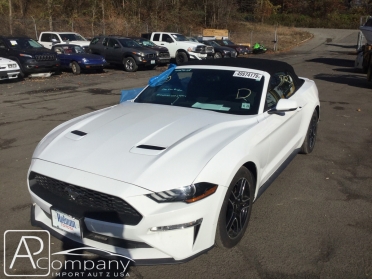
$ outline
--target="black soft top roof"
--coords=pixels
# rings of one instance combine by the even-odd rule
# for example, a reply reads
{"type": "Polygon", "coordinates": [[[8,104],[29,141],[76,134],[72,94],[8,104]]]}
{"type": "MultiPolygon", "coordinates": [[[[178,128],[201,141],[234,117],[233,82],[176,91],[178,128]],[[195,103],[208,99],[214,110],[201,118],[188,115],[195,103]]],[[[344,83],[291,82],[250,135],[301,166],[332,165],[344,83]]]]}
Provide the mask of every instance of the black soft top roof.
{"type": "Polygon", "coordinates": [[[254,69],[264,71],[272,75],[279,72],[288,72],[293,77],[295,85],[299,85],[303,83],[303,81],[299,79],[294,70],[292,66],[285,62],[275,60],[252,58],[233,58],[229,59],[219,59],[197,60],[191,60],[182,65],[211,65],[218,66],[239,67],[243,68],[254,69]]]}

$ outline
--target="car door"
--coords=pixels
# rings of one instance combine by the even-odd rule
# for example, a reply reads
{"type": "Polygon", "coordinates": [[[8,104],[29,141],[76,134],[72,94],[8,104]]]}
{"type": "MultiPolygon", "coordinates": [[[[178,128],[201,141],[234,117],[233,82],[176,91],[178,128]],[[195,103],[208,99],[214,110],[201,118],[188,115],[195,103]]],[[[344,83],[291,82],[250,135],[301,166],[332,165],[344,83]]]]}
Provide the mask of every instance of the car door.
{"type": "Polygon", "coordinates": [[[301,111],[303,106],[303,102],[299,101],[297,110],[271,114],[269,111],[274,108],[280,99],[288,97],[288,98],[292,99],[296,90],[291,82],[287,83],[288,79],[282,79],[287,76],[281,72],[274,75],[270,78],[268,90],[266,96],[264,111],[261,119],[266,135],[269,139],[268,162],[262,174],[262,182],[266,181],[283,163],[292,153],[298,145],[301,138],[299,133],[302,117],[301,111]]]}
{"type": "Polygon", "coordinates": [[[43,45],[45,47],[51,49],[52,47],[51,33],[43,33],[41,36],[40,41],[39,43],[43,45]]]}
{"type": "Polygon", "coordinates": [[[159,43],[160,45],[165,47],[168,48],[168,49],[171,54],[171,55],[175,55],[175,54],[177,50],[177,44],[176,44],[174,39],[168,34],[162,34],[160,39],[161,41],[159,43]]]}
{"type": "Polygon", "coordinates": [[[106,49],[106,53],[107,59],[111,61],[116,63],[120,63],[122,59],[122,51],[121,46],[117,40],[112,38],[111,37],[108,41],[106,49]]]}

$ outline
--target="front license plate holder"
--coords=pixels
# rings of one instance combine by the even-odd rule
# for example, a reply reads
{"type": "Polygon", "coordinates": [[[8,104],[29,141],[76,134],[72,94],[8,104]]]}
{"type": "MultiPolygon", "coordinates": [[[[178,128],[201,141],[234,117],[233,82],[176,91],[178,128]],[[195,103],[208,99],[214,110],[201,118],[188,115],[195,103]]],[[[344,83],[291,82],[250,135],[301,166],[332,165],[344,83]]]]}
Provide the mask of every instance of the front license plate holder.
{"type": "Polygon", "coordinates": [[[82,219],[77,218],[70,215],[66,213],[60,211],[54,208],[51,208],[52,222],[52,226],[56,228],[60,229],[66,232],[79,237],[80,238],[82,238],[82,228],[81,223],[82,219]]]}

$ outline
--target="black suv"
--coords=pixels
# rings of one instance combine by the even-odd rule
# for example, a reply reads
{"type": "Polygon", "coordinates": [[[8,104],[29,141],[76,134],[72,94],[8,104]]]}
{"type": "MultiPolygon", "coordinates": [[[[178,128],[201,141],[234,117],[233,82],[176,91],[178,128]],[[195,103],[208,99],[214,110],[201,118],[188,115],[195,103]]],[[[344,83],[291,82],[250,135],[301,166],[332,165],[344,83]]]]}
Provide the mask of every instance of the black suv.
{"type": "Polygon", "coordinates": [[[213,57],[216,59],[221,58],[236,58],[237,56],[237,51],[233,48],[222,46],[216,43],[215,41],[211,40],[202,40],[200,42],[206,45],[211,46],[214,48],[214,53],[213,57]]]}
{"type": "Polygon", "coordinates": [[[135,72],[139,66],[144,66],[148,68],[153,69],[157,66],[159,59],[157,51],[142,47],[137,43],[133,40],[129,38],[117,36],[101,36],[93,38],[91,42],[89,47],[92,54],[98,54],[104,56],[107,62],[114,64],[123,64],[125,71],[131,72],[135,72]]]}
{"type": "Polygon", "coordinates": [[[60,61],[57,57],[55,52],[43,47],[42,45],[35,41],[27,37],[12,37],[0,36],[0,57],[8,58],[17,62],[20,67],[21,71],[21,76],[25,76],[29,74],[37,73],[56,72],[60,71],[60,61]]]}
{"type": "Polygon", "coordinates": [[[129,38],[134,40],[135,41],[140,45],[143,47],[149,48],[158,52],[159,60],[159,64],[166,64],[170,62],[170,54],[167,48],[162,46],[159,46],[147,39],[139,37],[129,37],[129,38]]]}

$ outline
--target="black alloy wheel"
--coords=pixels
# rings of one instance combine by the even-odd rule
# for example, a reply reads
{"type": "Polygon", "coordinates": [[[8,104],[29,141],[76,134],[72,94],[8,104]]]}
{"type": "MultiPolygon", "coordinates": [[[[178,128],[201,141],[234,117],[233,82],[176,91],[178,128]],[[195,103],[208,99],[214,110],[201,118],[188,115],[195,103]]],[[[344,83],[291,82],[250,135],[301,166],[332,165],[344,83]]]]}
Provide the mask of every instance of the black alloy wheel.
{"type": "Polygon", "coordinates": [[[254,196],[254,181],[252,173],[248,169],[243,166],[238,171],[234,177],[227,191],[221,210],[217,226],[216,237],[216,245],[221,248],[231,248],[238,244],[242,237],[243,237],[248,225],[252,209],[252,205],[254,196]]]}
{"type": "Polygon", "coordinates": [[[315,146],[317,135],[318,115],[317,110],[314,110],[313,114],[310,121],[308,129],[303,145],[302,145],[300,153],[307,154],[308,154],[312,152],[315,146]]]}

